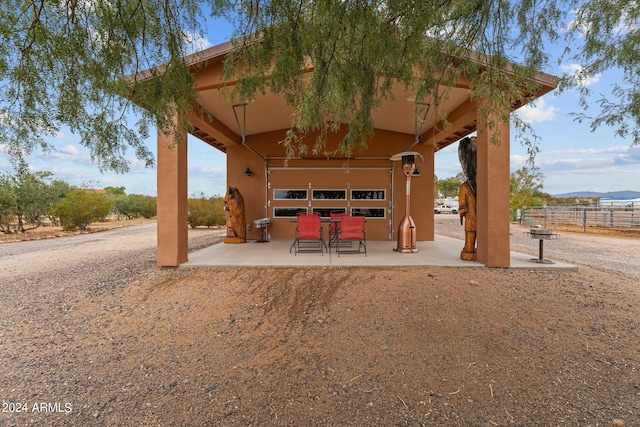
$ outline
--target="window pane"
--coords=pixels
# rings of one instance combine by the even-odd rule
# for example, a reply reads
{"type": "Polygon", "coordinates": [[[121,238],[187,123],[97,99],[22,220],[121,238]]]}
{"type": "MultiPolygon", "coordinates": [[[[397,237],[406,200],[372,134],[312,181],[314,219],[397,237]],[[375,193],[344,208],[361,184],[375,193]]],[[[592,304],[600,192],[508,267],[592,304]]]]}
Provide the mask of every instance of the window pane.
{"type": "Polygon", "coordinates": [[[308,196],[307,190],[304,189],[300,190],[274,189],[274,200],[287,200],[298,199],[296,200],[302,199],[307,200],[308,196]]]}
{"type": "Polygon", "coordinates": [[[284,207],[280,208],[274,208],[274,217],[296,217],[300,213],[307,213],[307,208],[291,208],[284,207]]]}
{"type": "Polygon", "coordinates": [[[322,218],[323,217],[328,218],[330,217],[331,213],[345,213],[347,209],[343,208],[313,208],[313,213],[320,214],[322,218]]]}
{"type": "Polygon", "coordinates": [[[386,200],[386,191],[381,189],[374,189],[372,190],[351,190],[351,196],[352,200],[386,200]]]}
{"type": "Polygon", "coordinates": [[[385,208],[351,208],[351,214],[355,216],[358,215],[363,215],[369,218],[385,218],[385,214],[386,212],[385,208]]]}
{"type": "Polygon", "coordinates": [[[346,190],[313,190],[312,195],[313,199],[330,200],[346,200],[346,190]]]}

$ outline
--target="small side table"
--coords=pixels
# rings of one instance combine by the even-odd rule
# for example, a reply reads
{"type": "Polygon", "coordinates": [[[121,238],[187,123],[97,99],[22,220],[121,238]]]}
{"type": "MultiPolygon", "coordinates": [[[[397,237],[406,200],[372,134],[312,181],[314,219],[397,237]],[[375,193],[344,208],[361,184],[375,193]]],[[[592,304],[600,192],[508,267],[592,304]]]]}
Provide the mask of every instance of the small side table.
{"type": "Polygon", "coordinates": [[[539,240],[539,254],[538,258],[534,258],[529,260],[529,262],[532,262],[544,264],[552,264],[555,262],[545,259],[544,258],[544,241],[547,240],[559,239],[559,234],[553,233],[551,229],[535,228],[531,228],[530,231],[525,233],[526,236],[527,234],[530,238],[539,240]]]}

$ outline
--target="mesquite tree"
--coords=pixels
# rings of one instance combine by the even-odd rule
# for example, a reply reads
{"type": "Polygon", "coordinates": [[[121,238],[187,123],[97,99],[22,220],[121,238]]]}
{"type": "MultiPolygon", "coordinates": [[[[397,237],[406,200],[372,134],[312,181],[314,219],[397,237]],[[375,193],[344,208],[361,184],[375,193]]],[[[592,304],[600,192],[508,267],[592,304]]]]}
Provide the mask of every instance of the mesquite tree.
{"type": "Polygon", "coordinates": [[[125,172],[129,166],[125,156],[128,148],[149,165],[155,160],[144,142],[151,126],[169,132],[175,125],[189,129],[184,112],[198,100],[185,56],[193,36],[201,34],[205,15],[225,16],[235,24],[236,49],[227,61],[227,76],[239,81],[230,95],[248,100],[266,88],[281,95],[296,109],[295,120],[285,140],[291,150],[303,149],[300,136],[318,130],[320,147],[327,132],[334,131],[340,122],[349,124],[341,150],[348,153],[374,131],[370,112],[391,95],[395,80],[413,91],[417,100],[429,99],[436,103],[443,94],[437,90],[465,76],[474,99],[482,100],[483,112],[507,111],[536,90],[530,78],[536,70],[546,70],[550,58],[550,43],[567,47],[565,57],[582,65],[576,73],[564,80],[562,87],[579,86],[588,107],[589,92],[581,82],[590,75],[618,67],[624,76],[609,94],[600,98],[598,115],[577,112],[577,119],[615,126],[617,133],[640,143],[640,82],[639,78],[640,4],[634,0],[436,0],[262,0],[244,1],[216,0],[4,0],[0,5],[0,142],[15,160],[37,147],[47,149],[46,135],[56,134],[64,124],[80,135],[99,167],[125,172]]]}

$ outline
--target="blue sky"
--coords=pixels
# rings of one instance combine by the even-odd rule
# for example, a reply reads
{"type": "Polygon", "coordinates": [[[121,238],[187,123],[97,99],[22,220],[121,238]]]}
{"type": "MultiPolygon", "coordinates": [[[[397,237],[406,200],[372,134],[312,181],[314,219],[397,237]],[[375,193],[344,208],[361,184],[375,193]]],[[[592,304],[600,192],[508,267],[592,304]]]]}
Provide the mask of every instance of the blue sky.
{"type": "MultiPolygon", "coordinates": [[[[592,133],[587,123],[576,123],[569,114],[580,111],[577,91],[568,91],[558,95],[556,91],[546,95],[531,106],[527,106],[517,111],[521,118],[531,123],[540,139],[540,151],[536,157],[536,162],[544,176],[544,191],[551,194],[558,194],[577,191],[596,191],[601,192],[625,190],[640,191],[640,146],[631,146],[631,141],[615,137],[612,129],[603,127],[592,133]]],[[[50,155],[35,151],[27,161],[33,171],[51,171],[55,177],[71,184],[100,188],[107,186],[124,186],[128,194],[156,194],[156,168],[145,168],[141,162],[135,160],[131,151],[131,172],[125,174],[101,173],[91,161],[88,151],[80,143],[80,138],[63,128],[61,132],[49,141],[58,149],[50,155]]],[[[193,137],[189,137],[189,194],[202,193],[208,196],[223,195],[226,187],[226,159],[224,154],[193,137]]],[[[461,171],[457,155],[457,143],[435,154],[435,174],[440,178],[453,177],[461,171]]],[[[232,31],[225,21],[210,21],[206,39],[195,41],[201,49],[227,41],[232,31]]],[[[620,75],[615,69],[605,74],[596,77],[586,83],[596,95],[610,93],[612,83],[620,80],[620,75]]],[[[523,166],[527,158],[526,149],[514,140],[512,131],[511,158],[511,172],[523,166]]],[[[555,75],[561,75],[565,70],[575,68],[578,64],[564,63],[543,71],[555,75]]],[[[12,171],[6,155],[0,153],[0,171],[12,171]]],[[[148,147],[155,152],[155,135],[148,142],[148,147]]]]}

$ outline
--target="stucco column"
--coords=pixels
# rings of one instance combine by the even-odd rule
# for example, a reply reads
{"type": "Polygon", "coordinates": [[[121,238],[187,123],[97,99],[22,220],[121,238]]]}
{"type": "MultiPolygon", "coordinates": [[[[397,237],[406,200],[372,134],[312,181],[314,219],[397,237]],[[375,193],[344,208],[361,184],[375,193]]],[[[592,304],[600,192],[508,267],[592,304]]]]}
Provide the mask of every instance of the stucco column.
{"type": "Polygon", "coordinates": [[[158,195],[157,204],[157,264],[160,266],[175,267],[188,260],[188,216],[187,206],[188,198],[187,175],[187,137],[186,133],[178,139],[174,134],[166,135],[159,130],[157,137],[158,158],[157,165],[157,191],[158,195]]]}
{"type": "Polygon", "coordinates": [[[483,124],[483,119],[478,107],[477,114],[477,181],[476,200],[477,222],[477,261],[482,263],[489,267],[510,267],[510,207],[509,203],[510,191],[510,125],[497,116],[490,117],[494,122],[492,128],[483,124]]]}

